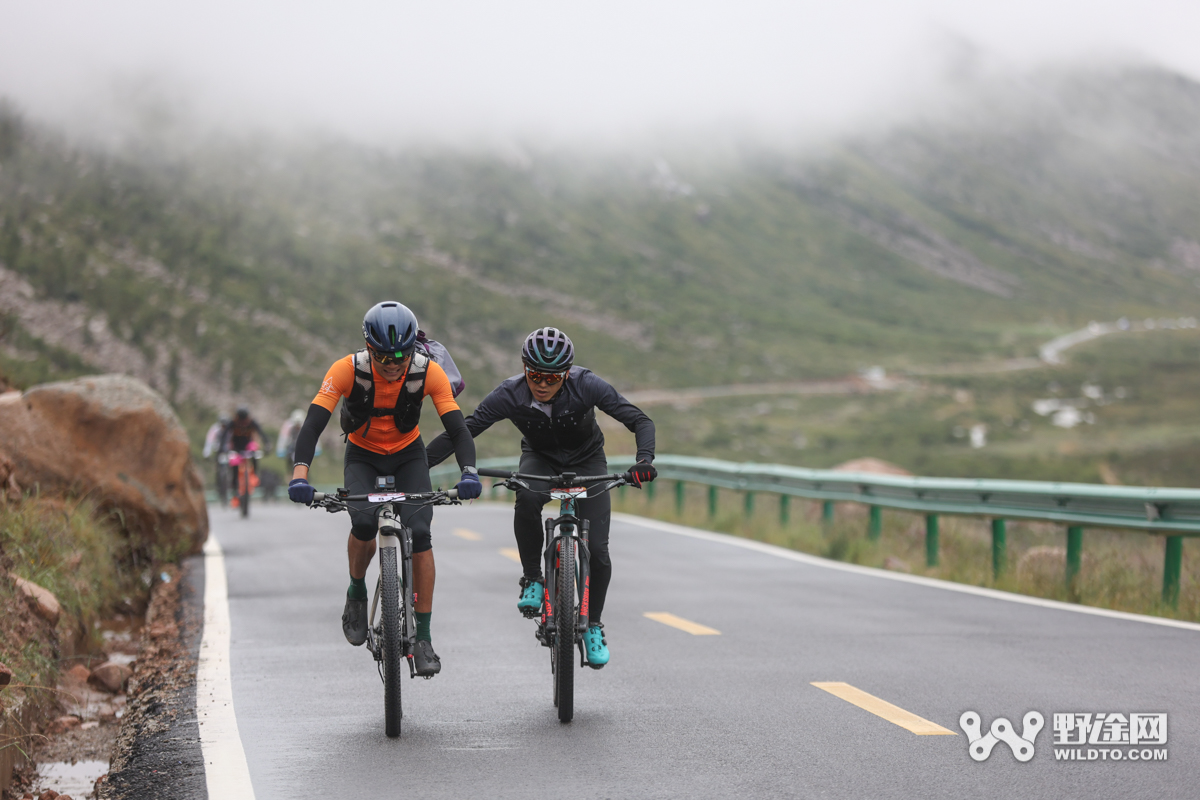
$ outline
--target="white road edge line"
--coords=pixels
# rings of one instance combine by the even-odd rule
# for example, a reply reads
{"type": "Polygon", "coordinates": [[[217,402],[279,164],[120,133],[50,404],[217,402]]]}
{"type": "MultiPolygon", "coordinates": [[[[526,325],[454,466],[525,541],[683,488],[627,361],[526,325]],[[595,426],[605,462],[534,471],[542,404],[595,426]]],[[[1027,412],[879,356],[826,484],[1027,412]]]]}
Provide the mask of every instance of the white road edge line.
{"type": "Polygon", "coordinates": [[[208,797],[223,800],[254,800],[254,793],[234,711],[230,669],[230,645],[231,627],[228,604],[227,583],[223,552],[216,537],[211,532],[203,550],[205,557],[204,624],[197,669],[196,702],[197,717],[200,723],[200,739],[205,768],[208,797]]]}
{"type": "Polygon", "coordinates": [[[790,550],[777,546],[724,534],[706,531],[623,513],[613,513],[613,518],[629,524],[634,524],[675,534],[744,548],[814,566],[842,571],[869,577],[881,578],[1011,602],[1057,610],[1196,631],[1200,631],[1200,624],[1196,623],[1073,604],[1016,594],[992,589],[840,562],[830,560],[790,550]]]}

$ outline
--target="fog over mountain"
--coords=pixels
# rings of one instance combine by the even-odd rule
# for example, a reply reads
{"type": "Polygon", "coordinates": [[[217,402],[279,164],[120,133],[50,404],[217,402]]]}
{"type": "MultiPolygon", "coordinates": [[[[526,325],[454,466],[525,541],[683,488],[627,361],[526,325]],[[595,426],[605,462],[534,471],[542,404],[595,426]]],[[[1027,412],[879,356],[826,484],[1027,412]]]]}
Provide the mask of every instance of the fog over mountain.
{"type": "Polygon", "coordinates": [[[686,3],[681,0],[560,4],[531,0],[495,4],[478,0],[438,4],[350,2],[333,5],[304,2],[189,2],[162,4],[144,0],[25,2],[4,2],[0,31],[0,90],[29,114],[93,136],[110,137],[134,121],[141,126],[183,121],[191,130],[210,126],[332,133],[378,144],[524,139],[608,143],[649,136],[705,138],[714,134],[807,141],[852,129],[923,104],[965,74],[1024,70],[1048,62],[1115,56],[1150,61],[1195,76],[1200,74],[1200,53],[1188,39],[1200,26],[1200,7],[1186,2],[986,2],[850,0],[839,4],[761,0],[686,3]]]}

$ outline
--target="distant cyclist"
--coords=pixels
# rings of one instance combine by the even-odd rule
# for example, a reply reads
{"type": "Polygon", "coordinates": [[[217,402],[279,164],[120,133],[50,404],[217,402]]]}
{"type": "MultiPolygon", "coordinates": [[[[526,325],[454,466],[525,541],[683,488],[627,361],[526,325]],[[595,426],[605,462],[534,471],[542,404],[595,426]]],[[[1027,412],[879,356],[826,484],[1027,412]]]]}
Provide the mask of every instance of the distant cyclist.
{"type": "MultiPolygon", "coordinates": [[[[305,411],[296,408],[281,427],[276,445],[276,457],[287,459],[289,468],[294,468],[295,462],[295,450],[301,428],[305,419],[305,411]]],[[[315,456],[321,456],[321,448],[318,441],[315,452],[315,456]]]]}
{"type": "MultiPolygon", "coordinates": [[[[256,437],[260,448],[264,451],[269,450],[269,439],[259,424],[251,415],[247,406],[237,407],[234,417],[225,428],[222,440],[221,453],[246,452],[256,437]]],[[[238,467],[234,466],[230,470],[231,487],[238,487],[238,467]]],[[[252,473],[257,474],[256,458],[246,459],[252,473]]]]}
{"type": "MultiPolygon", "coordinates": [[[[377,476],[394,476],[396,491],[417,493],[432,491],[426,454],[418,426],[424,397],[431,398],[446,431],[447,453],[454,452],[463,475],[457,485],[459,499],[478,498],[482,488],[475,467],[475,447],[444,370],[417,347],[418,322],[414,314],[399,302],[383,302],[372,307],[364,317],[362,331],[367,347],[334,363],[329,369],[300,430],[295,450],[295,465],[288,496],[295,502],[311,503],[314,489],[306,481],[318,438],[326,426],[338,401],[344,399],[339,422],[348,439],[343,468],[345,485],[351,495],[375,492],[377,476]]],[[[430,627],[435,576],[430,529],[433,508],[401,506],[401,520],[413,533],[413,576],[417,633],[413,657],[416,673],[423,676],[437,675],[442,665],[431,644],[430,627]]],[[[351,531],[348,541],[350,581],[342,621],[344,634],[351,645],[359,646],[367,639],[367,590],[364,576],[376,550],[377,518],[366,502],[350,503],[351,531]]]]}
{"type": "MultiPolygon", "coordinates": [[[[608,473],[603,437],[594,412],[598,408],[624,424],[636,436],[637,462],[631,469],[637,486],[654,479],[655,426],[649,417],[617,392],[611,385],[584,367],[573,366],[574,352],[572,341],[557,328],[545,327],[528,334],[522,349],[523,374],[505,380],[483,400],[465,422],[473,437],[502,420],[509,419],[523,435],[519,472],[549,476],[570,471],[582,476],[608,473]]],[[[589,627],[584,640],[589,665],[597,669],[607,664],[610,656],[601,618],[612,570],[608,546],[612,502],[607,494],[577,502],[579,518],[589,520],[590,592],[589,627]]],[[[541,606],[545,581],[542,571],[542,508],[549,499],[548,494],[519,489],[516,494],[514,529],[523,568],[518,605],[520,611],[536,611],[541,606]]],[[[429,465],[437,465],[450,454],[453,444],[444,434],[429,444],[429,465]]]]}
{"type": "Polygon", "coordinates": [[[219,501],[223,507],[227,502],[227,495],[230,485],[226,460],[223,445],[226,430],[231,420],[228,415],[221,415],[218,420],[212,424],[206,433],[202,456],[205,460],[213,456],[215,465],[215,485],[219,501]]]}

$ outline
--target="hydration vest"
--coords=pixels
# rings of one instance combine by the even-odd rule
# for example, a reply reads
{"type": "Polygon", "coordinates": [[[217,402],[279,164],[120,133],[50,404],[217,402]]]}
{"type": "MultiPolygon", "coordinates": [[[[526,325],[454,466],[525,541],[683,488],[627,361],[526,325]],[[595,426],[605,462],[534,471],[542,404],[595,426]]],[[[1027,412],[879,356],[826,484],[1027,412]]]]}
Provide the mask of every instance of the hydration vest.
{"type": "Polygon", "coordinates": [[[343,402],[340,414],[340,425],[346,437],[366,425],[366,429],[360,434],[365,437],[369,431],[371,418],[392,416],[398,431],[405,433],[412,431],[418,424],[421,412],[429,357],[418,349],[414,351],[407,371],[402,379],[403,383],[393,409],[374,407],[375,387],[374,376],[368,351],[364,348],[354,355],[354,367],[355,381],[350,394],[343,402]]]}

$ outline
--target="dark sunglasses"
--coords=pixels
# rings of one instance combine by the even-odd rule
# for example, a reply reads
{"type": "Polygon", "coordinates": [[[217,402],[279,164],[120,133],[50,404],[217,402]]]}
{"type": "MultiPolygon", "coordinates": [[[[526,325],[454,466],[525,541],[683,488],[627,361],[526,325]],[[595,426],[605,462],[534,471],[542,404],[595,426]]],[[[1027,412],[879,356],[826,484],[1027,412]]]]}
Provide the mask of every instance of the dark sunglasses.
{"type": "Polygon", "coordinates": [[[547,386],[553,386],[558,384],[567,376],[568,372],[544,372],[526,368],[525,373],[528,379],[535,384],[543,384],[547,386]]]}
{"type": "Polygon", "coordinates": [[[404,363],[411,355],[402,355],[398,357],[385,353],[378,352],[373,349],[368,348],[371,358],[377,363],[383,366],[386,366],[404,363]]]}

